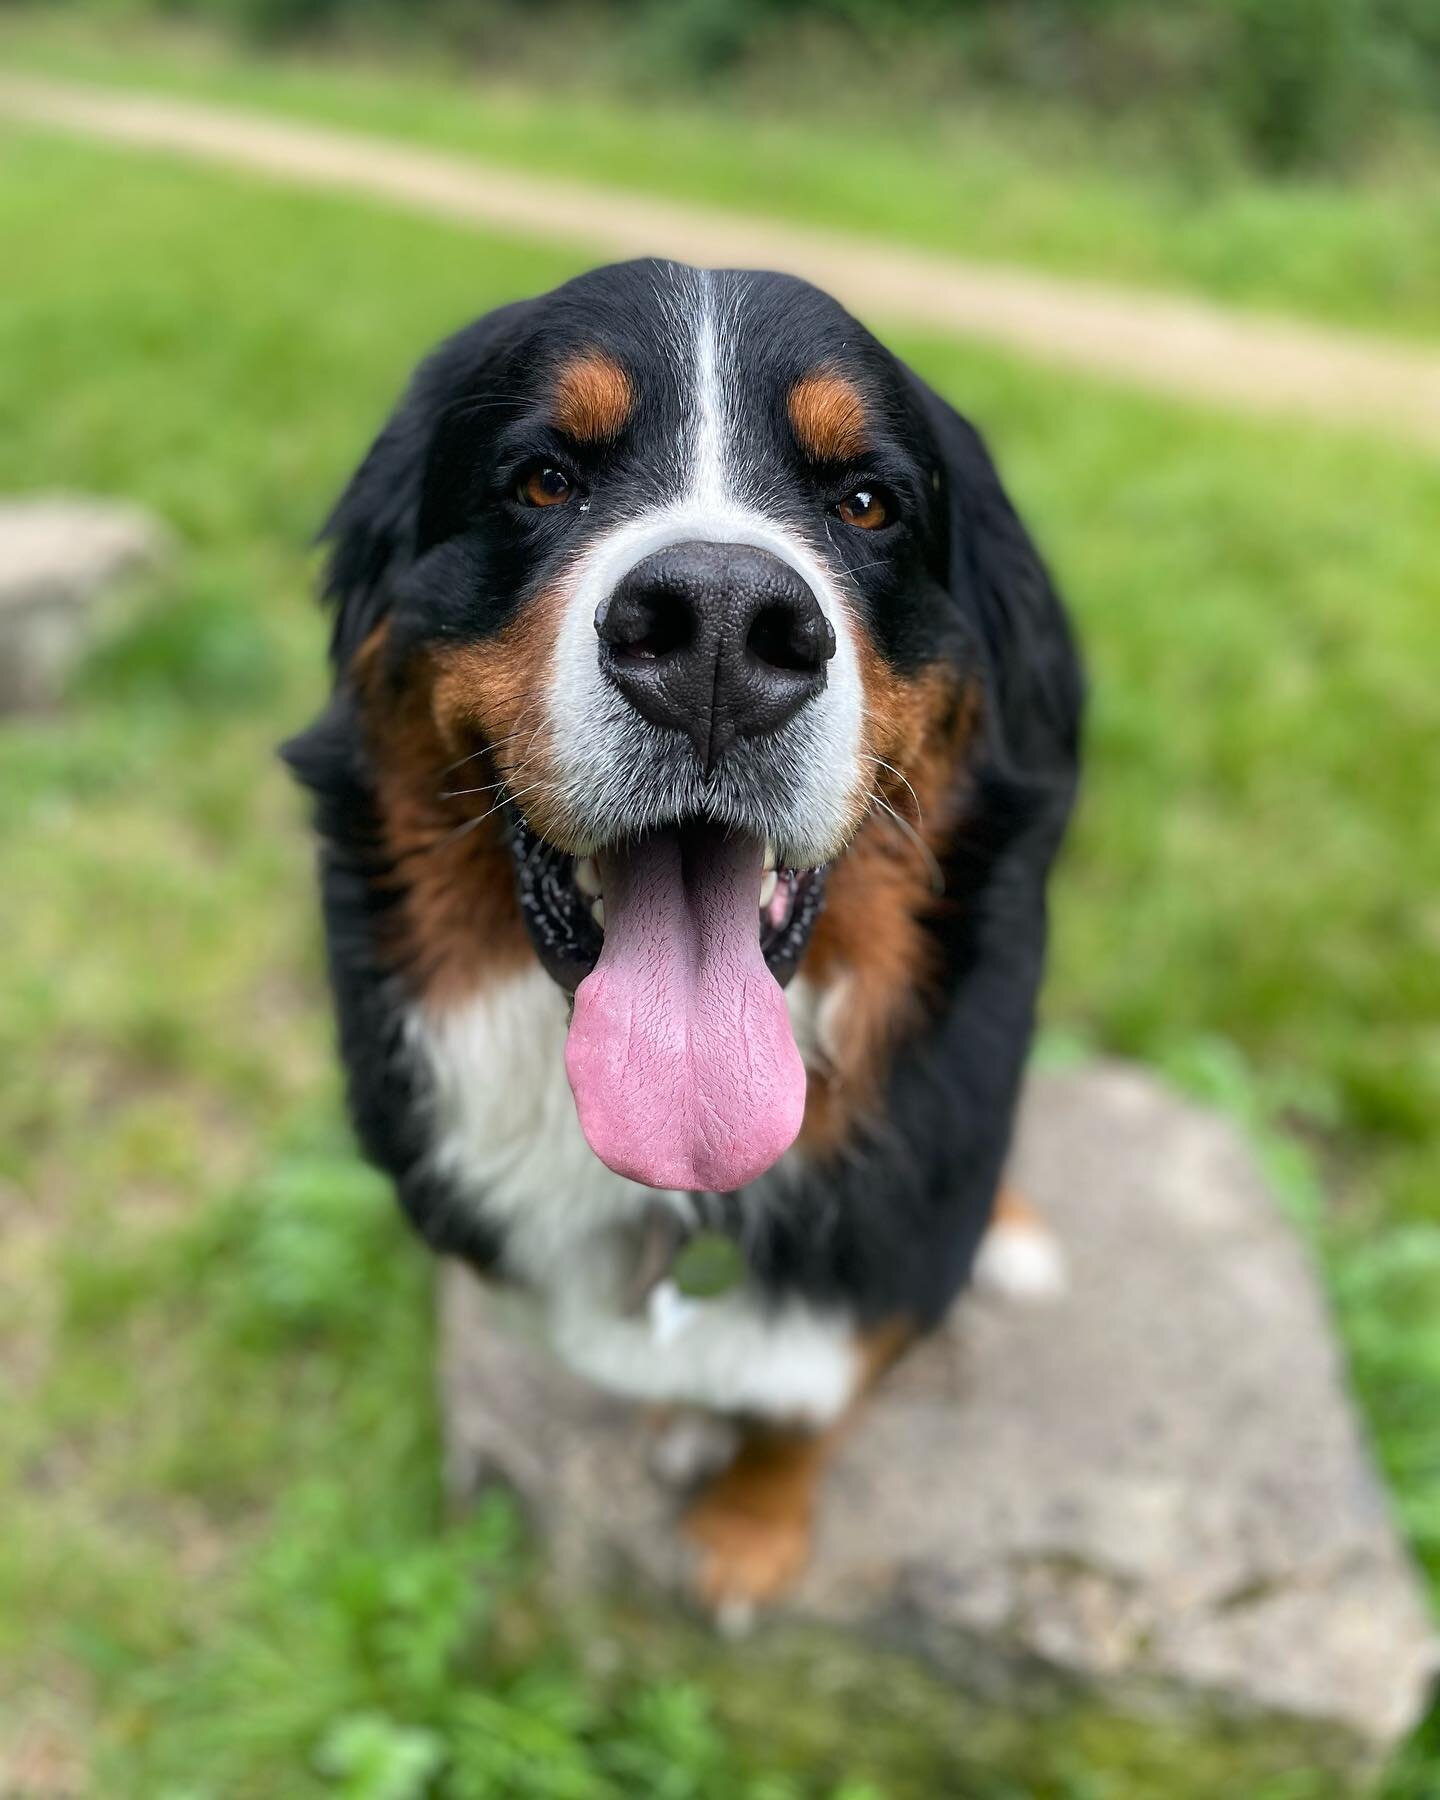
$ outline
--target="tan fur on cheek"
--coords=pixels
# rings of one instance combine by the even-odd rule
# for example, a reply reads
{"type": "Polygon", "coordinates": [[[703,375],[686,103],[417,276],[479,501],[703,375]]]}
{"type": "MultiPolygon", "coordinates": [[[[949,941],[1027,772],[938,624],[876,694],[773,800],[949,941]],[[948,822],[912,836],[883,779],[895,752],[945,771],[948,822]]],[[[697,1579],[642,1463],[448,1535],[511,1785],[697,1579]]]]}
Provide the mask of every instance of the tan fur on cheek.
{"type": "Polygon", "coordinates": [[[491,797],[459,792],[494,781],[487,756],[454,768],[455,754],[437,726],[432,709],[433,668],[423,658],[401,678],[383,672],[384,626],[359,653],[351,666],[375,777],[379,865],[370,880],[395,902],[378,915],[379,953],[416,995],[439,1003],[466,998],[489,981],[522,967],[532,954],[515,899],[513,865],[497,819],[472,824],[491,797]]]}
{"type": "Polygon", "coordinates": [[[531,822],[545,832],[547,805],[554,791],[546,700],[563,597],[550,591],[531,600],[501,633],[478,643],[430,650],[397,676],[384,670],[385,626],[377,629],[351,665],[375,769],[385,881],[399,900],[384,927],[384,952],[418,992],[433,1000],[460,999],[498,975],[520,968],[533,956],[515,898],[513,865],[497,808],[500,782],[523,796],[531,822]]]}
{"type": "Polygon", "coordinates": [[[376,878],[395,891],[398,902],[384,923],[384,953],[418,993],[439,1001],[467,998],[493,977],[527,965],[534,956],[516,902],[514,869],[499,809],[502,786],[523,803],[531,827],[562,844],[566,834],[547,706],[565,595],[551,588],[529,600],[501,632],[478,642],[430,648],[399,674],[384,665],[388,627],[380,626],[357,653],[351,668],[375,770],[384,873],[376,878]]]}
{"type": "Polygon", "coordinates": [[[861,668],[866,690],[866,751],[875,764],[876,801],[849,850],[830,873],[825,906],[804,961],[804,977],[819,990],[818,1031],[823,1062],[811,1071],[800,1147],[818,1155],[837,1150],[878,1103],[886,1067],[897,1042],[920,1022],[935,974],[933,945],[925,921],[942,902],[933,891],[934,864],[950,843],[964,804],[964,765],[976,715],[975,696],[960,687],[952,672],[936,667],[908,680],[892,673],[868,644],[861,647],[861,668]]]}
{"type": "Polygon", "coordinates": [[[866,446],[867,426],[863,398],[851,382],[831,369],[814,369],[793,386],[786,407],[799,445],[810,456],[821,462],[843,462],[859,456],[866,446]]]}
{"type": "Polygon", "coordinates": [[[554,416],[557,426],[578,443],[602,444],[614,441],[621,434],[633,406],[633,391],[629,376],[614,359],[599,350],[579,354],[562,367],[555,387],[554,416]]]}
{"type": "Polygon", "coordinates": [[[526,816],[541,834],[562,842],[566,834],[560,807],[551,724],[547,706],[564,597],[552,589],[533,598],[500,634],[480,642],[450,648],[436,654],[431,710],[438,730],[456,756],[482,739],[490,748],[496,771],[514,796],[523,797],[526,816]]]}

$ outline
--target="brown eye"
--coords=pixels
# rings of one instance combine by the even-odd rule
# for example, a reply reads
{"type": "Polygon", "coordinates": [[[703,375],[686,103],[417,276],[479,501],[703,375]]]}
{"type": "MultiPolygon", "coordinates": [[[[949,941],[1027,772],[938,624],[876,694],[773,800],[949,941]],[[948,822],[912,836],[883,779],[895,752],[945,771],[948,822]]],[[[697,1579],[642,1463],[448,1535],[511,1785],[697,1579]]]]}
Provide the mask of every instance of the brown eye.
{"type": "Polygon", "coordinates": [[[878,529],[889,521],[890,513],[885,500],[878,491],[870,489],[858,489],[841,500],[837,508],[840,518],[847,524],[866,530],[878,529]]]}
{"type": "Polygon", "coordinates": [[[517,498],[525,504],[536,507],[548,507],[565,504],[572,496],[573,485],[563,471],[552,465],[537,465],[523,474],[517,486],[517,498]]]}

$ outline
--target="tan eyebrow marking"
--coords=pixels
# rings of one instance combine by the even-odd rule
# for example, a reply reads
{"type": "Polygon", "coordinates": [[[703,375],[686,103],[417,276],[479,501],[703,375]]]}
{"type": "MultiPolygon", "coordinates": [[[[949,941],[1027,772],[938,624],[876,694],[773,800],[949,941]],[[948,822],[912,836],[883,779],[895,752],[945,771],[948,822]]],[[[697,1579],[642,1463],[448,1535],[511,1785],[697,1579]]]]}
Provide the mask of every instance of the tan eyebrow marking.
{"type": "Polygon", "coordinates": [[[613,441],[624,427],[634,401],[630,376],[612,357],[600,350],[590,350],[574,356],[560,369],[555,391],[555,420],[560,429],[579,442],[600,443],[613,441]]]}
{"type": "Polygon", "coordinates": [[[823,366],[804,375],[791,390],[787,405],[790,421],[800,444],[807,453],[821,461],[842,461],[857,456],[866,446],[867,430],[864,403],[857,389],[847,378],[823,366]]]}

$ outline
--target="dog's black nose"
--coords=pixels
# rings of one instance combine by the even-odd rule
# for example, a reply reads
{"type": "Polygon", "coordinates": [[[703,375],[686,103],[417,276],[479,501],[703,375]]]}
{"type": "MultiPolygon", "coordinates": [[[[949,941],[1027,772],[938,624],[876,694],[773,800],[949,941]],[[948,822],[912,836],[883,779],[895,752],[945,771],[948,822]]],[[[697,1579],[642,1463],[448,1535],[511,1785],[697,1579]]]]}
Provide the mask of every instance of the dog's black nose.
{"type": "Polygon", "coordinates": [[[707,768],[739,738],[779,728],[825,687],[827,661],[835,654],[835,634],[809,587],[789,565],[766,551],[747,545],[693,542],[667,547],[644,559],[625,576],[596,614],[601,661],[607,675],[646,720],[687,732],[707,768]]]}

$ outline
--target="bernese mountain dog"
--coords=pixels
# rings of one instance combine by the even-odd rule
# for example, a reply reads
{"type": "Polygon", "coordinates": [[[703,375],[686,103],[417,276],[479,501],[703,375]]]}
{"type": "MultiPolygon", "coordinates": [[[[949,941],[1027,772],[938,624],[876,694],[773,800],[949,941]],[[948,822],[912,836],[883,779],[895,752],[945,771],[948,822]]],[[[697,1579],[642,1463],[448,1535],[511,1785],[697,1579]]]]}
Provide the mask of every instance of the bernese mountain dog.
{"type": "Polygon", "coordinates": [[[354,1126],[428,1243],[531,1296],[557,1354],[597,1384],[689,1417],[727,1420],[735,1442],[685,1514],[701,1596],[722,1611],[769,1601],[804,1565],[824,1454],[869,1382],[945,1312],[967,1279],[996,1206],[1045,956],[1047,878],[1075,796],[1083,679],[1052,583],[975,429],[831,298],[796,278],[645,260],[597,270],[469,324],[424,360],[327,523],[334,682],[328,709],[285,753],[315,798],[328,954],[354,1126]]]}

